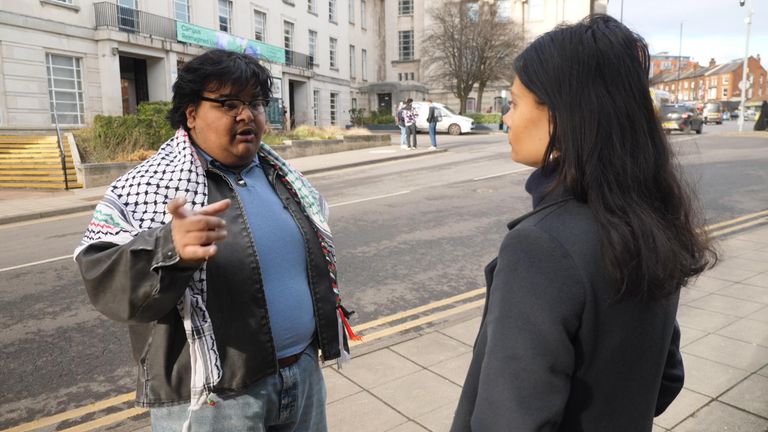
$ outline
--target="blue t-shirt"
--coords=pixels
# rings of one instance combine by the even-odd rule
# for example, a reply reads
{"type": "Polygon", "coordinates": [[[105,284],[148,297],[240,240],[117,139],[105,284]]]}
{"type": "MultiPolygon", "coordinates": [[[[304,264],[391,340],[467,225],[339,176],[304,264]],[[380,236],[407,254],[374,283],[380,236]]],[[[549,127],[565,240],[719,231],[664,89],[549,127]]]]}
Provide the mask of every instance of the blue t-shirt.
{"type": "Polygon", "coordinates": [[[232,183],[245,212],[258,257],[267,304],[273,338],[276,346],[278,359],[302,352],[312,341],[316,328],[313,304],[309,286],[305,243],[298,225],[269,182],[257,158],[239,174],[214,160],[198,148],[199,153],[208,161],[211,167],[225,174],[232,183]]]}

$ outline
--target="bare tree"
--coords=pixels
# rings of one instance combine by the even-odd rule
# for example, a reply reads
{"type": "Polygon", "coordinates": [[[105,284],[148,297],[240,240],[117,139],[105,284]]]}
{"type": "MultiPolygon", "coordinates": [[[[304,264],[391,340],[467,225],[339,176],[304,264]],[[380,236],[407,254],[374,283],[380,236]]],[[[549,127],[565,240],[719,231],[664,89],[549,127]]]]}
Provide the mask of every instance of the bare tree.
{"type": "Polygon", "coordinates": [[[488,83],[508,78],[514,56],[522,46],[522,37],[515,24],[510,20],[500,19],[495,5],[461,0],[447,0],[438,6],[433,6],[428,12],[430,16],[430,25],[426,31],[422,47],[423,59],[427,75],[433,80],[451,91],[460,101],[459,113],[466,112],[466,101],[476,85],[478,85],[478,103],[482,102],[482,94],[488,83]]]}

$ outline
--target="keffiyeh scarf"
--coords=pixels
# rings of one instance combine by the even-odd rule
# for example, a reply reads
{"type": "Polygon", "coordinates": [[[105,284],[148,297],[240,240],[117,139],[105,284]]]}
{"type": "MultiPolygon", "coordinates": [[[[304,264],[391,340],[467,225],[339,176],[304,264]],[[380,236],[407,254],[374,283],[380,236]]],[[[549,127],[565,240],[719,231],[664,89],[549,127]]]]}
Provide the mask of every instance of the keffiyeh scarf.
{"type": "MultiPolygon", "coordinates": [[[[207,179],[202,165],[186,131],[180,128],[173,137],[161,146],[156,154],[116,180],[108,189],[102,201],[97,205],[93,217],[79,246],[75,251],[75,256],[89,244],[99,241],[121,245],[128,242],[141,232],[169,223],[172,218],[166,211],[166,204],[175,197],[183,196],[194,210],[208,205],[207,179]]],[[[222,375],[222,369],[211,322],[206,309],[207,290],[206,279],[206,267],[205,262],[194,274],[177,308],[183,320],[191,356],[191,409],[196,409],[203,405],[222,375]]],[[[263,142],[258,153],[278,171],[280,179],[291,193],[313,225],[326,259],[333,289],[336,296],[341,362],[349,360],[349,354],[344,347],[344,329],[353,335],[340,305],[336,274],[336,260],[332,237],[328,224],[328,208],[324,199],[299,172],[294,169],[263,142]]]]}

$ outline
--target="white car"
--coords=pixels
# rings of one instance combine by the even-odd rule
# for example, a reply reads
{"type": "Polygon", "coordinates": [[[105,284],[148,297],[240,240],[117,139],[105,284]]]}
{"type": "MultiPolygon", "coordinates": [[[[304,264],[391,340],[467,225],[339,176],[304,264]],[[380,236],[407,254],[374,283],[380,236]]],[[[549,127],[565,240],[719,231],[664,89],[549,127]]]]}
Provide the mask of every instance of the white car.
{"type": "MultiPolygon", "coordinates": [[[[459,115],[441,103],[435,103],[434,105],[439,108],[442,115],[442,120],[438,122],[436,128],[437,132],[447,132],[452,135],[458,135],[471,132],[475,127],[474,120],[468,117],[459,115]]],[[[430,104],[424,101],[414,102],[411,104],[418,111],[418,115],[416,122],[417,129],[421,131],[427,131],[429,126],[427,120],[430,104]]]]}

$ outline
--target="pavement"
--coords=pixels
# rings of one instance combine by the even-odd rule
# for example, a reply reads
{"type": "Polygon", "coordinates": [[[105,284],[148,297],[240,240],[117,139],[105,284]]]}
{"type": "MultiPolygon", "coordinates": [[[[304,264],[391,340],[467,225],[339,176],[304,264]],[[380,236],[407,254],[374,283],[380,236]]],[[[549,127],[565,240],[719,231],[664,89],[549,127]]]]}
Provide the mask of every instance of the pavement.
{"type": "MultiPolygon", "coordinates": [[[[40,191],[28,189],[0,189],[0,225],[92,210],[104,195],[106,187],[85,188],[66,191],[40,191]]],[[[429,150],[428,145],[415,150],[405,150],[396,145],[385,146],[290,159],[289,163],[306,175],[352,167],[420,157],[443,153],[445,149],[429,150]]],[[[399,143],[399,133],[397,137],[399,143]]]]}
{"type": "MultiPolygon", "coordinates": [[[[722,261],[682,290],[678,315],[682,331],[682,349],[686,371],[685,388],[667,411],[655,420],[653,431],[694,432],[736,431],[743,432],[768,432],[768,226],[762,223],[718,239],[722,261]]],[[[448,431],[471,357],[473,344],[481,319],[483,293],[477,293],[403,316],[399,324],[381,324],[391,330],[386,336],[352,347],[353,361],[341,369],[331,365],[323,368],[328,391],[327,409],[329,430],[333,432],[387,432],[448,431]]],[[[59,192],[0,191],[0,224],[92,209],[103,193],[104,188],[59,192]]],[[[289,161],[305,173],[321,172],[341,167],[427,156],[437,152],[425,150],[409,151],[390,146],[295,159],[289,161]]],[[[118,426],[100,430],[150,432],[149,421],[145,412],[118,426]]],[[[363,332],[364,336],[377,333],[374,328],[363,332]]]]}

